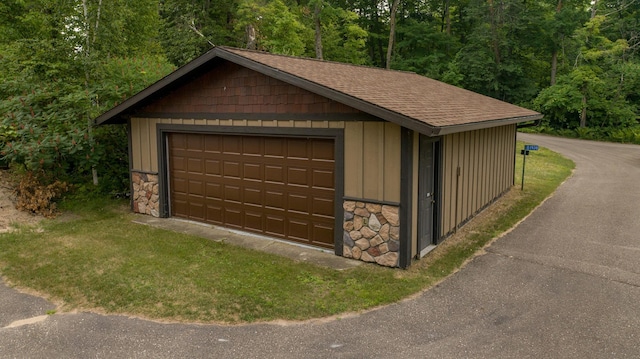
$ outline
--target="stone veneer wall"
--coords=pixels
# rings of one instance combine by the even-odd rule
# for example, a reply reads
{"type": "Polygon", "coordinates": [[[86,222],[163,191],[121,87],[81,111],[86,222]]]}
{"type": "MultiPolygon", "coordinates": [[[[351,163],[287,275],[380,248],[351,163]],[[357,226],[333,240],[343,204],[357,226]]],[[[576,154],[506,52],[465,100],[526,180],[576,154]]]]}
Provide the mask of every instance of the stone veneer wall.
{"type": "Polygon", "coordinates": [[[343,201],[344,214],[343,257],[352,258],[385,266],[394,267],[398,266],[399,234],[399,207],[395,206],[355,201],[343,201]]]}
{"type": "Polygon", "coordinates": [[[133,211],[136,213],[140,213],[150,215],[155,217],[159,217],[159,206],[158,183],[158,175],[136,172],[132,172],[133,198],[133,211]]]}

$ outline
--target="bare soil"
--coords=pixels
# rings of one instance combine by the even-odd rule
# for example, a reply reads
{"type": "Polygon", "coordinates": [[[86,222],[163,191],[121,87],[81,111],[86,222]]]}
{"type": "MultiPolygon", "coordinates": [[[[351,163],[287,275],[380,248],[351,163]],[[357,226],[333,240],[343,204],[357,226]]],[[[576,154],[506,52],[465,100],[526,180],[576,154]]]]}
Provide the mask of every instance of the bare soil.
{"type": "Polygon", "coordinates": [[[0,170],[0,233],[8,232],[17,225],[34,225],[44,218],[35,215],[17,210],[15,204],[15,197],[14,192],[16,181],[11,176],[9,172],[5,170],[0,170]]]}

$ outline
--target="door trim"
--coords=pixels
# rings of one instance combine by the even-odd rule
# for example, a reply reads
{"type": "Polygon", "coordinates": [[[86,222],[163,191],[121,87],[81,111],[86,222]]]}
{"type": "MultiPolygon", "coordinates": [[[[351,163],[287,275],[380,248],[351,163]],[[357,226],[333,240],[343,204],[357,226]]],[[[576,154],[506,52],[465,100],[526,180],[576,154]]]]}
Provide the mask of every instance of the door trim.
{"type": "Polygon", "coordinates": [[[417,244],[418,252],[415,256],[419,259],[428,253],[436,247],[439,241],[439,232],[441,197],[441,185],[440,181],[441,165],[441,143],[440,138],[429,137],[421,134],[419,137],[418,181],[418,207],[417,244]],[[424,146],[431,146],[431,163],[427,163],[423,155],[424,146]],[[426,215],[430,216],[428,228],[426,228],[420,223],[421,219],[426,215]],[[430,193],[429,197],[434,202],[428,202],[425,200],[421,200],[426,190],[430,193]],[[429,243],[422,243],[422,239],[425,235],[424,230],[429,231],[429,243]],[[430,187],[425,190],[424,186],[430,187]],[[425,178],[424,176],[430,177],[430,179],[425,178]],[[428,209],[424,206],[431,206],[428,209]],[[425,182],[430,181],[431,183],[425,182]]]}

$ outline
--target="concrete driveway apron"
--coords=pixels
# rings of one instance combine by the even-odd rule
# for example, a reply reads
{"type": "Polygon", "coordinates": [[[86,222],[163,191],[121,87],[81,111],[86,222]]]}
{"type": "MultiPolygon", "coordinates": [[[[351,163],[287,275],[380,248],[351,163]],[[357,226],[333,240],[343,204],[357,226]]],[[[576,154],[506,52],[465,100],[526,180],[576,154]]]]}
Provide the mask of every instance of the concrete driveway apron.
{"type": "MultiPolygon", "coordinates": [[[[528,135],[521,135],[522,139],[560,152],[576,161],[576,172],[555,194],[514,230],[494,243],[483,256],[478,257],[462,270],[434,288],[414,298],[373,311],[340,319],[292,324],[266,324],[235,326],[165,324],[121,316],[106,316],[86,313],[58,314],[34,323],[7,327],[8,317],[16,321],[16,315],[9,313],[17,307],[1,300],[0,358],[68,357],[73,358],[165,358],[188,357],[215,358],[357,358],[381,357],[398,358],[639,358],[640,351],[640,146],[601,143],[528,135]]],[[[0,283],[0,295],[30,301],[43,310],[48,306],[29,296],[15,293],[0,283]]],[[[43,314],[21,307],[25,315],[43,314]]]]}

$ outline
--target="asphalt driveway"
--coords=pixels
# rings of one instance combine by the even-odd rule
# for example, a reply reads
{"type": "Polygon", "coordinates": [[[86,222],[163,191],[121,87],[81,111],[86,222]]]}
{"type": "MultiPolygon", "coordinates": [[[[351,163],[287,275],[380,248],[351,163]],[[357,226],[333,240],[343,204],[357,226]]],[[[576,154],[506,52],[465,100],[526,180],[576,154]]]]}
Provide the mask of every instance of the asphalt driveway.
{"type": "Polygon", "coordinates": [[[30,324],[7,326],[19,319],[41,315],[54,306],[39,299],[13,291],[0,283],[0,358],[74,357],[79,358],[165,358],[188,357],[225,358],[359,358],[378,357],[403,358],[639,358],[640,351],[640,146],[601,143],[528,135],[521,139],[561,152],[577,163],[574,175],[549,199],[518,227],[492,245],[485,255],[478,257],[462,270],[434,288],[412,299],[363,314],[336,320],[284,325],[268,324],[236,326],[162,324],[133,318],[82,313],[60,314],[38,319],[30,324]]]}

